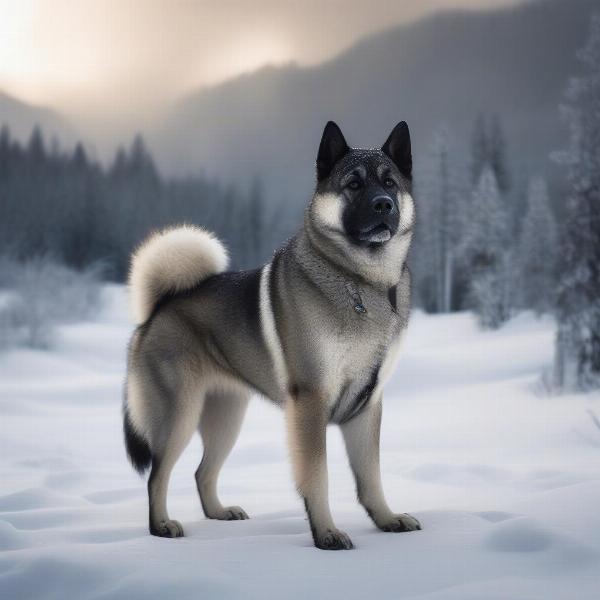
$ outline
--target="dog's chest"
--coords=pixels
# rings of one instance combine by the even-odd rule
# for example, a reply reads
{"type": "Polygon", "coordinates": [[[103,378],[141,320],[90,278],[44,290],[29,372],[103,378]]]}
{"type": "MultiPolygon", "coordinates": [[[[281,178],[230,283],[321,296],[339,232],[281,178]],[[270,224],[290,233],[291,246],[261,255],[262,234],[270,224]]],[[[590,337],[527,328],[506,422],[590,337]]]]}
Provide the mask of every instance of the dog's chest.
{"type": "Polygon", "coordinates": [[[351,288],[346,298],[338,298],[338,316],[324,325],[318,335],[318,353],[322,371],[322,386],[326,394],[332,422],[343,423],[360,413],[369,402],[381,379],[382,367],[387,361],[390,350],[394,348],[400,333],[400,324],[394,305],[385,296],[351,288]]]}

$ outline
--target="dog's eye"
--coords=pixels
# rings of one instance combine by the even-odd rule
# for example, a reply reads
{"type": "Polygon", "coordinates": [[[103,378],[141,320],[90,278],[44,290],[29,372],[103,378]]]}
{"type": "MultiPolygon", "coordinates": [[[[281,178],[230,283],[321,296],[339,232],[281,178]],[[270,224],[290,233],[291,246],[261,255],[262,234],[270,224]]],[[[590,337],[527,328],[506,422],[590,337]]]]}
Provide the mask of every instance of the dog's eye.
{"type": "Polygon", "coordinates": [[[395,184],[396,183],[392,179],[388,177],[383,182],[385,187],[390,188],[394,186],[395,184]]]}
{"type": "Polygon", "coordinates": [[[347,186],[350,189],[354,191],[358,190],[361,186],[361,182],[358,181],[358,180],[354,180],[350,182],[349,182],[347,186]]]}

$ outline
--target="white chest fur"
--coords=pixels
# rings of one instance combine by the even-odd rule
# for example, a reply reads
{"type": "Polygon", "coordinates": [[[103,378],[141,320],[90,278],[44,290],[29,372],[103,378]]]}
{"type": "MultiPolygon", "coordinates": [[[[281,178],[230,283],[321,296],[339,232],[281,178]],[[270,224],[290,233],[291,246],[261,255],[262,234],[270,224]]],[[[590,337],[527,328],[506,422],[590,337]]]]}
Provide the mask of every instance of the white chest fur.
{"type": "Polygon", "coordinates": [[[395,368],[400,344],[400,333],[387,342],[385,334],[382,338],[358,339],[352,335],[346,335],[342,332],[321,336],[318,351],[321,367],[321,388],[326,395],[332,422],[343,422],[360,412],[369,402],[378,400],[383,386],[395,368]]]}

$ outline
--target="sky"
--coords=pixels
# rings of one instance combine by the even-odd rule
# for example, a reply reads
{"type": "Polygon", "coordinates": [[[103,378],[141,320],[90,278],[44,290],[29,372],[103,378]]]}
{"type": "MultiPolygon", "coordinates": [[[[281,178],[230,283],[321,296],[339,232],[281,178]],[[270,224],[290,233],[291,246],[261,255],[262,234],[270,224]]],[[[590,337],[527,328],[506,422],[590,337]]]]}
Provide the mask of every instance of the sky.
{"type": "Polygon", "coordinates": [[[0,90],[30,103],[51,106],[71,115],[87,116],[120,114],[126,119],[135,114],[152,116],[177,97],[200,86],[210,85],[264,65],[294,62],[304,65],[319,63],[334,56],[367,34],[418,18],[438,9],[457,7],[479,9],[517,3],[514,0],[227,0],[0,0],[0,90]]]}

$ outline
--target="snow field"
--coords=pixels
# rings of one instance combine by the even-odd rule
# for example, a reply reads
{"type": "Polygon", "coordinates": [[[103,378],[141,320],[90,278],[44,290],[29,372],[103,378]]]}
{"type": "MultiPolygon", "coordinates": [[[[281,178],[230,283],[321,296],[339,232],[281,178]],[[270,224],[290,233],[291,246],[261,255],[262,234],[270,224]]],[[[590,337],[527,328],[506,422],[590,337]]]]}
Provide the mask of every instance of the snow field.
{"type": "Polygon", "coordinates": [[[551,364],[553,322],[522,314],[497,332],[479,332],[471,315],[430,316],[414,313],[397,371],[386,389],[382,438],[382,471],[387,498],[394,510],[415,514],[424,531],[390,535],[377,531],[356,502],[353,483],[338,430],[329,431],[330,499],[336,524],[350,535],[357,549],[349,552],[322,552],[313,547],[303,509],[292,484],[282,413],[261,399],[253,400],[238,443],[221,474],[220,493],[224,503],[241,505],[250,515],[250,521],[219,522],[203,519],[192,476],[201,456],[200,439],[194,439],[174,470],[169,495],[170,515],[182,522],[187,537],[175,541],[148,535],[145,481],[137,476],[126,460],[122,441],[120,408],[126,343],[131,330],[124,287],[106,286],[106,305],[96,321],[62,327],[59,345],[51,352],[16,350],[0,354],[0,598],[5,599],[302,598],[327,596],[461,600],[598,599],[600,586],[600,433],[585,410],[600,412],[600,394],[550,397],[541,393],[540,373],[551,364]]]}

